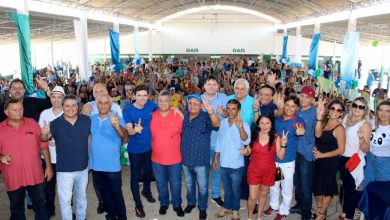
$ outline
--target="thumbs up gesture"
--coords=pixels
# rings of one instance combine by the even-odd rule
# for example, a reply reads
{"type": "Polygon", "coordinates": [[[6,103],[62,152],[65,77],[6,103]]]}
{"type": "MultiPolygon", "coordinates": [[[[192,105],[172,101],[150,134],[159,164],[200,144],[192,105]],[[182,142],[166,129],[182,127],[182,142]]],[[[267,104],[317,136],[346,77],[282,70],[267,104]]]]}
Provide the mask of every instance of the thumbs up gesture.
{"type": "Polygon", "coordinates": [[[41,129],[41,134],[45,135],[49,135],[51,133],[50,130],[50,122],[46,122],[45,126],[41,129]]]}
{"type": "Polygon", "coordinates": [[[141,124],[141,119],[140,117],[138,123],[135,124],[134,130],[138,133],[142,133],[143,128],[141,124]]]}

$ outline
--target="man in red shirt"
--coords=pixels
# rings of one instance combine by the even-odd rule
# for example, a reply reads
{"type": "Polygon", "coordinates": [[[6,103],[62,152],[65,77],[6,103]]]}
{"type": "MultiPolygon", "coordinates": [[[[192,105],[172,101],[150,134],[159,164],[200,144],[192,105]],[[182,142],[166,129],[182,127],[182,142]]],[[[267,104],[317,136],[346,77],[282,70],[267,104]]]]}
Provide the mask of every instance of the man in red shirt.
{"type": "Polygon", "coordinates": [[[2,172],[7,193],[10,201],[11,219],[26,219],[24,212],[24,200],[27,190],[32,200],[35,213],[35,219],[44,220],[48,219],[45,202],[45,193],[44,178],[51,180],[53,173],[51,165],[47,142],[41,142],[40,136],[41,130],[37,122],[30,118],[23,118],[23,105],[21,101],[16,99],[9,99],[5,105],[5,112],[7,119],[0,124],[0,168],[2,172]],[[40,153],[43,153],[46,165],[44,174],[41,166],[40,153]]]}
{"type": "Polygon", "coordinates": [[[169,205],[169,197],[168,182],[170,186],[171,201],[173,206],[173,209],[179,218],[184,216],[184,212],[181,206],[182,201],[181,196],[181,186],[182,160],[180,147],[182,126],[183,119],[171,108],[171,97],[169,92],[161,92],[158,98],[158,105],[159,109],[153,112],[150,126],[152,143],[152,154],[151,158],[152,162],[152,166],[156,180],[159,196],[160,206],[159,215],[165,215],[169,205]]]}

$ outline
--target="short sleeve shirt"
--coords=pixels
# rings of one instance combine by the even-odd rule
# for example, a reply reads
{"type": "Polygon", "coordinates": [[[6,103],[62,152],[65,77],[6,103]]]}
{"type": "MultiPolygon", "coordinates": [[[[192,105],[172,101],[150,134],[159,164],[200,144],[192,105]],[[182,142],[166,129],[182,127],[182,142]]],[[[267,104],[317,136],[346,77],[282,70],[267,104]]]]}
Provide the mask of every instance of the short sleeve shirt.
{"type": "Polygon", "coordinates": [[[313,161],[314,159],[313,150],[315,143],[315,136],[316,114],[316,107],[313,107],[313,106],[308,109],[304,111],[298,110],[297,115],[298,116],[304,120],[305,124],[305,133],[304,135],[299,137],[298,145],[297,148],[297,152],[304,156],[305,160],[309,161],[313,161]]]}
{"type": "Polygon", "coordinates": [[[41,130],[37,122],[30,118],[23,118],[19,129],[9,125],[8,120],[3,121],[0,125],[0,155],[11,155],[11,162],[7,165],[0,163],[0,170],[1,170],[7,192],[19,189],[21,187],[34,185],[42,183],[44,180],[43,172],[41,164],[40,155],[40,151],[47,148],[47,142],[42,142],[40,138],[41,130]]]}
{"type": "Polygon", "coordinates": [[[210,162],[210,137],[212,129],[213,129],[211,120],[209,115],[205,112],[201,111],[196,117],[190,120],[190,115],[188,111],[184,117],[181,145],[183,164],[187,166],[209,166],[210,162]]]}
{"type": "Polygon", "coordinates": [[[298,125],[302,125],[305,126],[304,120],[300,117],[298,116],[294,116],[293,118],[286,120],[282,117],[275,120],[275,129],[278,134],[281,137],[283,134],[283,130],[286,134],[288,131],[288,137],[287,135],[288,140],[287,142],[285,156],[283,160],[279,160],[279,159],[275,157],[276,162],[285,163],[294,161],[296,157],[297,148],[299,136],[296,135],[296,129],[298,125]]]}
{"type": "MultiPolygon", "coordinates": [[[[252,125],[253,120],[254,116],[253,106],[254,102],[254,98],[249,95],[248,94],[245,98],[245,99],[241,104],[241,119],[249,125],[252,125]]],[[[230,99],[234,99],[236,98],[235,94],[229,96],[229,101],[230,99]]]]}
{"type": "Polygon", "coordinates": [[[142,132],[131,136],[129,136],[129,141],[127,149],[128,153],[143,153],[151,150],[151,142],[150,125],[152,118],[152,113],[158,109],[157,105],[151,101],[149,99],[142,110],[137,108],[133,104],[127,106],[124,110],[124,119],[126,124],[131,122],[134,125],[139,122],[139,119],[141,119],[141,125],[143,128],[142,132]]]}
{"type": "MultiPolygon", "coordinates": [[[[111,125],[111,121],[109,117],[101,119],[98,114],[90,116],[91,122],[91,131],[90,154],[90,168],[96,171],[111,172],[118,172],[121,170],[120,157],[121,138],[114,127],[111,125]]],[[[119,115],[118,118],[122,127],[126,127],[124,121],[119,115]]]]}
{"type": "Polygon", "coordinates": [[[57,172],[72,172],[81,171],[86,169],[88,165],[88,141],[90,133],[91,126],[91,122],[90,117],[79,114],[77,119],[74,125],[73,125],[66,120],[63,115],[52,121],[50,125],[51,133],[56,142],[56,146],[57,162],[56,166],[57,172]]]}

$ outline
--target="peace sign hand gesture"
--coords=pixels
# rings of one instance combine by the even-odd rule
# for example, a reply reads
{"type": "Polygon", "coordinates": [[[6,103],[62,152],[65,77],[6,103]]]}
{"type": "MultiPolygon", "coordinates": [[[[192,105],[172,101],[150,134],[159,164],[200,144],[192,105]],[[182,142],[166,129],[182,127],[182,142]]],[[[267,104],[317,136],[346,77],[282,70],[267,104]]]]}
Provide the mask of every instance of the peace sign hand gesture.
{"type": "Polygon", "coordinates": [[[285,147],[288,141],[288,135],[289,131],[288,131],[285,133],[284,129],[282,134],[281,141],[281,146],[284,147],[285,147]]]}
{"type": "Polygon", "coordinates": [[[138,123],[136,123],[134,129],[136,133],[142,133],[143,128],[141,124],[141,119],[140,117],[138,123]]]}
{"type": "Polygon", "coordinates": [[[324,116],[326,110],[325,107],[326,102],[327,104],[327,99],[325,98],[321,98],[323,99],[319,99],[317,110],[317,118],[318,120],[322,120],[324,116]]]}
{"type": "Polygon", "coordinates": [[[299,124],[297,124],[296,133],[297,136],[301,136],[305,134],[305,129],[303,125],[299,124]]]}
{"type": "Polygon", "coordinates": [[[276,104],[278,109],[283,109],[284,107],[284,99],[283,94],[276,93],[274,96],[274,104],[276,104]]]}
{"type": "Polygon", "coordinates": [[[118,114],[116,111],[112,116],[110,113],[109,118],[110,116],[111,125],[114,127],[119,127],[120,125],[120,120],[118,118],[118,114]]]}

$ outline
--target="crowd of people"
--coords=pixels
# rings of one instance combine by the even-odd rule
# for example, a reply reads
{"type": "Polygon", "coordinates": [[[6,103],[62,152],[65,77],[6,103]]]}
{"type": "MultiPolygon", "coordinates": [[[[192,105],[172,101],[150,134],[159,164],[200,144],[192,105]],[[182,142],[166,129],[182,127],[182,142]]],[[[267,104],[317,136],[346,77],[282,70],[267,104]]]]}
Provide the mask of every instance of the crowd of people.
{"type": "MultiPolygon", "coordinates": [[[[27,192],[37,219],[48,219],[55,215],[55,198],[57,190],[61,219],[86,219],[88,174],[92,174],[93,186],[99,202],[98,214],[106,212],[106,219],[127,219],[126,206],[122,190],[121,145],[126,142],[130,168],[130,185],[136,216],[142,218],[146,216],[141,197],[151,204],[156,202],[149,183],[155,178],[161,215],[165,215],[170,205],[178,217],[183,217],[197,207],[199,211],[199,219],[207,219],[207,208],[209,199],[222,210],[211,214],[218,218],[230,216],[232,220],[240,220],[240,200],[247,200],[248,219],[261,219],[265,216],[275,215],[276,220],[286,219],[290,213],[299,213],[302,219],[326,219],[328,209],[334,196],[339,194],[338,172],[342,185],[342,212],[339,219],[356,219],[360,214],[358,203],[366,186],[372,181],[390,181],[390,100],[380,102],[371,118],[369,104],[362,96],[349,101],[335,91],[323,92],[320,83],[305,68],[286,65],[273,61],[269,63],[248,58],[228,57],[221,59],[192,58],[155,60],[136,66],[130,62],[119,72],[108,63],[91,65],[90,79],[80,81],[77,68],[57,66],[38,71],[35,76],[36,92],[26,97],[24,81],[18,79],[1,81],[0,108],[0,167],[10,204],[11,219],[25,219],[24,202],[27,192]],[[181,184],[184,179],[187,196],[183,210],[181,184]],[[318,208],[312,212],[313,195],[318,208]],[[76,212],[71,211],[74,200],[76,212]],[[140,190],[140,178],[144,182],[140,190]]],[[[376,94],[383,97],[380,87],[376,94]]]]}

